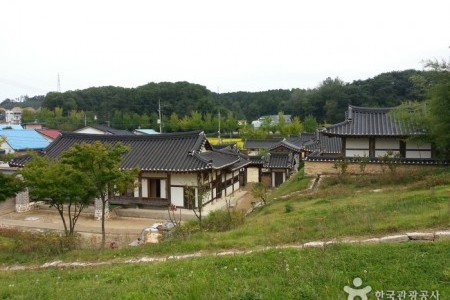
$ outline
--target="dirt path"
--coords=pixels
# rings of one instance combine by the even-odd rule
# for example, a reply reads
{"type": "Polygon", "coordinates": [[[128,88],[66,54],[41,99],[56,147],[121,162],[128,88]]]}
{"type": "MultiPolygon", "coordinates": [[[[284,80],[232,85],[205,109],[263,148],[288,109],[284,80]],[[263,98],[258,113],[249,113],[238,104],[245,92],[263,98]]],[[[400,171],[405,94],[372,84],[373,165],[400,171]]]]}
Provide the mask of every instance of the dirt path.
{"type": "Polygon", "coordinates": [[[277,249],[292,249],[301,250],[307,248],[322,248],[331,246],[335,244],[362,244],[385,243],[415,242],[419,241],[424,242],[431,242],[444,239],[450,239],[450,230],[445,231],[427,232],[415,232],[365,239],[362,240],[349,238],[340,240],[335,239],[327,241],[316,241],[300,244],[288,244],[275,246],[261,247],[255,247],[251,249],[243,250],[231,250],[215,252],[197,252],[180,255],[160,256],[151,257],[145,256],[139,258],[135,258],[119,260],[111,260],[100,262],[68,262],[58,261],[48,262],[38,266],[22,265],[15,265],[2,268],[1,271],[19,271],[23,270],[74,267],[91,267],[116,264],[129,264],[144,263],[163,262],[173,260],[184,260],[202,257],[247,255],[252,253],[272,250],[277,249]]]}

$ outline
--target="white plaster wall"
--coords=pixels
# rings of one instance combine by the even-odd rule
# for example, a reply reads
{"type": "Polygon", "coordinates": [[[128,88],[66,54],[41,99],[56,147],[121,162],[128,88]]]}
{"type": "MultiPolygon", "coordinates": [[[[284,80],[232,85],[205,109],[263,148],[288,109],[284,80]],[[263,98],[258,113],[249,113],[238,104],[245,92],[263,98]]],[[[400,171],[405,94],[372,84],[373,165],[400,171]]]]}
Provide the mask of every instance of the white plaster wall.
{"type": "Polygon", "coordinates": [[[431,151],[425,151],[415,150],[417,151],[411,150],[407,150],[406,153],[406,158],[431,158],[431,151]]]}
{"type": "Polygon", "coordinates": [[[232,194],[233,190],[232,191],[232,186],[230,186],[226,188],[226,194],[228,195],[232,194]]]}
{"type": "Polygon", "coordinates": [[[148,196],[148,180],[146,178],[142,178],[141,182],[142,188],[142,196],[143,198],[147,198],[148,196]]]}
{"type": "Polygon", "coordinates": [[[0,149],[1,149],[5,150],[5,154],[12,153],[16,152],[10,147],[10,146],[7,142],[3,142],[0,147],[0,149]]]}
{"type": "Polygon", "coordinates": [[[161,190],[160,194],[161,198],[166,198],[167,196],[167,190],[166,192],[167,185],[167,181],[165,179],[161,179],[160,182],[160,192],[161,190]]]}
{"type": "Polygon", "coordinates": [[[346,148],[366,149],[369,149],[369,139],[367,138],[346,138],[346,148]]]}
{"type": "Polygon", "coordinates": [[[409,150],[409,149],[414,150],[431,150],[431,144],[429,143],[424,143],[420,144],[416,142],[412,142],[408,141],[406,143],[406,149],[409,150]]]}
{"type": "MultiPolygon", "coordinates": [[[[388,151],[380,150],[376,150],[375,153],[375,157],[382,157],[388,153],[388,151]]],[[[399,155],[399,151],[392,151],[392,154],[395,155],[399,155]]]]}
{"type": "Polygon", "coordinates": [[[177,206],[184,206],[184,188],[182,187],[171,187],[171,203],[177,206]]]}
{"type": "Polygon", "coordinates": [[[178,174],[172,174],[171,179],[171,185],[178,185],[182,186],[186,185],[191,186],[196,186],[197,184],[197,174],[193,173],[191,173],[185,174],[182,173],[178,174]]]}
{"type": "Polygon", "coordinates": [[[239,189],[240,185],[239,180],[238,182],[234,183],[234,189],[235,191],[239,189]]]}
{"type": "Polygon", "coordinates": [[[345,156],[348,157],[353,157],[358,156],[362,157],[365,156],[369,156],[369,152],[368,149],[366,150],[346,150],[345,156]]]}
{"type": "Polygon", "coordinates": [[[258,168],[247,168],[247,182],[258,182],[259,177],[258,168]]]}
{"type": "Polygon", "coordinates": [[[400,143],[398,139],[390,139],[382,138],[378,138],[376,139],[375,140],[375,149],[384,149],[395,150],[399,150],[400,146],[400,143]]]}

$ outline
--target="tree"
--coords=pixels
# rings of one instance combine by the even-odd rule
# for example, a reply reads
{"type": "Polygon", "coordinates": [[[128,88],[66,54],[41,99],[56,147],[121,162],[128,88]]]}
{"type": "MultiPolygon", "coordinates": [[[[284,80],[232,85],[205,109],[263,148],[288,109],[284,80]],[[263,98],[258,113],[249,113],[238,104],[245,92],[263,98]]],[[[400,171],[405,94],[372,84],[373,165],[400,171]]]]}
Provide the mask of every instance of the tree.
{"type": "Polygon", "coordinates": [[[44,157],[33,155],[32,160],[25,166],[21,172],[24,178],[26,186],[30,189],[30,194],[34,197],[40,200],[45,200],[49,202],[50,207],[55,207],[59,214],[64,227],[65,236],[73,236],[75,232],[75,227],[78,219],[81,213],[94,197],[95,191],[91,186],[84,174],[74,168],[70,165],[60,161],[54,161],[44,157]],[[67,211],[69,225],[67,224],[65,212],[66,207],[67,211]]]}
{"type": "Polygon", "coordinates": [[[303,125],[301,122],[299,117],[294,117],[292,120],[290,125],[289,126],[289,132],[291,135],[295,135],[300,134],[303,130],[303,125]]]}
{"type": "Polygon", "coordinates": [[[317,121],[316,118],[311,115],[308,115],[305,119],[304,124],[304,128],[305,132],[307,132],[311,133],[315,131],[319,126],[317,121]]]}
{"type": "Polygon", "coordinates": [[[118,192],[123,192],[128,188],[132,187],[137,176],[138,170],[134,169],[128,170],[120,170],[120,166],[122,158],[128,151],[127,147],[120,143],[113,146],[97,142],[90,144],[83,143],[74,146],[63,154],[62,161],[67,164],[71,165],[74,169],[83,173],[87,180],[89,186],[95,190],[95,197],[101,200],[102,210],[101,216],[102,238],[102,248],[105,244],[105,214],[109,197],[118,192]]]}
{"type": "Polygon", "coordinates": [[[267,196],[268,198],[267,190],[267,186],[260,182],[257,183],[255,183],[252,187],[252,195],[256,198],[260,198],[264,205],[265,204],[267,203],[267,196]]]}
{"type": "MultiPolygon", "coordinates": [[[[425,142],[430,142],[434,144],[442,158],[450,158],[450,114],[446,113],[450,110],[450,65],[444,61],[440,62],[436,60],[429,60],[424,62],[424,67],[432,71],[429,75],[426,89],[428,98],[425,102],[409,101],[403,103],[391,112],[399,119],[411,123],[424,130],[424,134],[418,137],[425,142]]],[[[415,82],[426,82],[425,78],[416,76],[415,82]]]]}
{"type": "MultiPolygon", "coordinates": [[[[9,198],[13,197],[18,193],[24,189],[24,185],[22,180],[14,175],[8,175],[1,173],[0,174],[0,202],[4,201],[9,198]]],[[[1,145],[1,140],[0,143],[1,145]]]]}

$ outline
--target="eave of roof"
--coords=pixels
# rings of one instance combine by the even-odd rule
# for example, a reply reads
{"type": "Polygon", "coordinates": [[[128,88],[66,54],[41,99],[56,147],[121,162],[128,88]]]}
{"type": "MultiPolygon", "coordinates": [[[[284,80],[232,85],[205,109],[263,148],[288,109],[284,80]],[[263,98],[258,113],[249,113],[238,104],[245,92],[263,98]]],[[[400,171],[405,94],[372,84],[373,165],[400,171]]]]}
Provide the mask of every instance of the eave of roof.
{"type": "Polygon", "coordinates": [[[415,135],[423,135],[424,131],[408,122],[396,120],[393,116],[388,113],[393,109],[391,108],[374,108],[360,107],[349,105],[345,121],[329,126],[322,131],[324,135],[333,136],[349,136],[360,137],[375,136],[398,137],[403,137],[415,135]]]}

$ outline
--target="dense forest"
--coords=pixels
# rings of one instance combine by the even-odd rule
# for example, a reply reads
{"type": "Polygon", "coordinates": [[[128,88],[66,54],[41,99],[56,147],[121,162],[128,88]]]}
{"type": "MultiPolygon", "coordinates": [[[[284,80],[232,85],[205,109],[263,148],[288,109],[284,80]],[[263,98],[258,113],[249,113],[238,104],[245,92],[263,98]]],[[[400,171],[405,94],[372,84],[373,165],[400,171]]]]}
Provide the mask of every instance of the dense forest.
{"type": "MultiPolygon", "coordinates": [[[[76,129],[84,125],[84,122],[92,123],[107,124],[120,129],[151,128],[158,129],[158,115],[160,107],[165,131],[190,130],[201,124],[208,133],[217,130],[217,115],[219,110],[223,119],[223,126],[229,130],[234,130],[237,125],[237,120],[246,120],[250,122],[264,115],[273,115],[281,112],[297,117],[302,121],[311,115],[320,123],[333,123],[342,121],[348,105],[377,107],[396,106],[405,101],[412,100],[421,101],[425,99],[424,83],[419,84],[417,78],[427,81],[429,72],[412,70],[384,73],[370,79],[346,83],[338,78],[327,78],[317,87],[313,89],[272,90],[261,92],[251,92],[215,93],[200,85],[186,82],[169,83],[171,82],[151,83],[134,88],[126,88],[110,86],[89,88],[82,90],[68,91],[63,93],[51,92],[45,96],[37,96],[26,101],[36,107],[38,103],[42,108],[40,113],[24,113],[24,121],[31,121],[37,119],[42,122],[46,122],[48,127],[57,127],[64,130],[76,129]]],[[[15,105],[7,100],[0,104],[3,107],[15,105]]]]}

